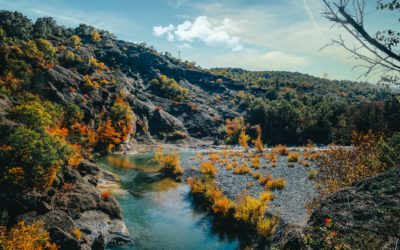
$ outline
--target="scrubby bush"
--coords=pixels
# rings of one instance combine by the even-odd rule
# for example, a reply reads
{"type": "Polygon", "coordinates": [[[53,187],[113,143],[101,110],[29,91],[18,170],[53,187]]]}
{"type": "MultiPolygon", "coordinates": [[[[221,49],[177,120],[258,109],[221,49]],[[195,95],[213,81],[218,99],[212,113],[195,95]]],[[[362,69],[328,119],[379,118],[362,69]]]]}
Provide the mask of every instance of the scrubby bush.
{"type": "Polygon", "coordinates": [[[239,141],[239,137],[241,132],[244,128],[244,118],[242,117],[237,117],[233,119],[227,119],[225,123],[225,127],[227,135],[226,137],[226,141],[228,144],[232,144],[240,142],[239,141]]]}
{"type": "Polygon", "coordinates": [[[276,178],[278,179],[273,179],[267,182],[267,188],[272,189],[282,189],[284,188],[286,184],[286,180],[282,178],[276,178]]]}
{"type": "Polygon", "coordinates": [[[213,162],[209,161],[207,162],[202,162],[200,165],[200,171],[204,177],[208,178],[212,178],[215,177],[218,171],[213,162]]]}
{"type": "Polygon", "coordinates": [[[371,132],[366,133],[353,133],[353,142],[354,146],[351,148],[345,148],[333,145],[328,148],[328,150],[324,151],[318,159],[317,162],[319,172],[316,180],[321,184],[325,191],[330,192],[334,192],[343,187],[349,186],[356,180],[377,175],[381,172],[386,170],[391,166],[381,161],[381,156],[378,145],[384,142],[383,137],[371,132]]]}
{"type": "Polygon", "coordinates": [[[0,164],[0,181],[2,188],[6,189],[13,188],[14,191],[21,191],[32,188],[41,189],[51,186],[58,168],[67,163],[70,158],[74,153],[74,150],[60,139],[54,136],[49,135],[45,133],[37,132],[25,127],[21,126],[14,129],[5,140],[5,144],[1,145],[0,154],[1,161],[0,164]]]}
{"type": "Polygon", "coordinates": [[[185,99],[189,93],[189,90],[179,85],[174,79],[170,78],[169,78],[165,75],[161,75],[159,79],[152,79],[151,84],[156,86],[162,93],[165,97],[172,99],[172,100],[181,101],[185,99]]]}
{"type": "Polygon", "coordinates": [[[240,134],[239,137],[239,143],[243,148],[243,149],[247,151],[249,147],[248,144],[249,139],[250,141],[250,136],[249,136],[245,133],[244,129],[243,129],[240,134]]]}
{"type": "Polygon", "coordinates": [[[153,158],[153,160],[157,162],[161,167],[160,172],[168,176],[174,177],[178,180],[180,180],[182,173],[183,175],[183,170],[180,163],[180,157],[178,151],[175,151],[170,154],[164,154],[163,148],[159,147],[158,147],[155,152],[153,158]]]}
{"type": "Polygon", "coordinates": [[[263,152],[264,146],[262,141],[261,132],[261,128],[258,124],[257,129],[257,135],[256,139],[255,139],[252,141],[256,150],[256,152],[260,152],[259,153],[263,152]]]}
{"type": "Polygon", "coordinates": [[[288,155],[288,162],[298,162],[300,155],[299,153],[294,152],[290,152],[288,155]]]}
{"type": "Polygon", "coordinates": [[[56,122],[61,120],[63,112],[60,106],[52,103],[48,101],[41,101],[37,96],[31,95],[27,95],[21,100],[20,104],[17,105],[10,111],[9,116],[12,120],[26,125],[31,128],[37,129],[42,128],[49,127],[55,124],[56,122]]]}
{"type": "Polygon", "coordinates": [[[43,222],[39,221],[33,224],[27,225],[23,220],[8,230],[5,226],[0,226],[0,249],[5,249],[26,250],[30,249],[41,250],[57,250],[58,246],[50,241],[49,233],[45,230],[43,222]]]}

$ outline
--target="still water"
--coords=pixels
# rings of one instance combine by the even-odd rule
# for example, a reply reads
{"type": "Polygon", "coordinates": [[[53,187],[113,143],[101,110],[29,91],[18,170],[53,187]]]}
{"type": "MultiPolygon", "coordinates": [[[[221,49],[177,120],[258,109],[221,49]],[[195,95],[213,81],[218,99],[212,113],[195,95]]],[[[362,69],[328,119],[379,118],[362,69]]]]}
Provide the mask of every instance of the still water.
{"type": "MultiPolygon", "coordinates": [[[[162,178],[158,173],[158,166],[151,161],[152,154],[122,155],[110,155],[103,158],[100,162],[104,168],[120,177],[122,189],[126,191],[113,194],[120,202],[122,209],[125,223],[135,244],[132,246],[113,249],[226,249],[238,249],[239,241],[234,233],[225,228],[218,226],[218,222],[210,215],[194,204],[189,194],[189,187],[183,183],[178,183],[168,178],[162,178]]],[[[190,157],[195,156],[194,152],[185,152],[181,154],[181,163],[188,162],[190,157]]]]}

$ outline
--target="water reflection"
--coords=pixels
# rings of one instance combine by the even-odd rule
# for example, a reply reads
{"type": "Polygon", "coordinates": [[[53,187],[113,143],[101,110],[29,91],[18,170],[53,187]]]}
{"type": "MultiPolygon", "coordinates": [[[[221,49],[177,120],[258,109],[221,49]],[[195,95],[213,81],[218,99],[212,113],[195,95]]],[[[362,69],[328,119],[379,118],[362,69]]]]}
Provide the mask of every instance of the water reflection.
{"type": "MultiPolygon", "coordinates": [[[[102,161],[104,168],[120,176],[122,188],[128,191],[128,195],[117,196],[122,208],[125,222],[136,245],[117,249],[237,249],[245,239],[240,239],[240,234],[237,227],[227,222],[222,222],[211,215],[201,205],[190,196],[188,186],[182,183],[178,183],[171,179],[162,177],[158,172],[159,166],[151,160],[153,154],[142,154],[138,155],[113,155],[105,157],[102,161]]],[[[194,153],[182,153],[181,162],[187,161],[194,153]]]]}

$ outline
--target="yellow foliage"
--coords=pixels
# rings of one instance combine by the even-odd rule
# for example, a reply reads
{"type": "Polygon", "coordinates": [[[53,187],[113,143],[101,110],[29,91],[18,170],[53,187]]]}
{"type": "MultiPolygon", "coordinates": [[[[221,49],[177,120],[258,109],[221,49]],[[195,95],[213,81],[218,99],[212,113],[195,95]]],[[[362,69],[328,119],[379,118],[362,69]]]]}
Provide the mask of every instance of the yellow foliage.
{"type": "Polygon", "coordinates": [[[268,160],[273,163],[276,162],[277,162],[278,158],[278,157],[277,155],[273,153],[270,153],[266,155],[267,160],[268,160]]]}
{"type": "Polygon", "coordinates": [[[257,129],[257,138],[254,140],[253,141],[254,147],[255,145],[256,152],[260,152],[259,153],[263,152],[263,150],[264,146],[261,138],[261,128],[258,124],[257,129]]]}
{"type": "Polygon", "coordinates": [[[257,223],[257,231],[258,235],[263,236],[267,238],[271,237],[276,231],[278,223],[278,217],[274,216],[270,218],[264,218],[260,219],[257,223]]]}
{"type": "Polygon", "coordinates": [[[73,236],[78,240],[80,240],[82,236],[82,233],[80,229],[79,228],[75,228],[73,232],[73,236]]]}
{"type": "Polygon", "coordinates": [[[187,182],[190,188],[192,193],[198,194],[202,194],[205,193],[205,187],[201,181],[199,179],[195,178],[189,178],[188,177],[187,182]]]}
{"type": "Polygon", "coordinates": [[[286,184],[286,180],[282,178],[278,178],[276,179],[272,179],[271,181],[267,182],[267,188],[270,189],[282,189],[284,188],[286,184]]]}
{"type": "Polygon", "coordinates": [[[266,208],[267,208],[265,203],[257,199],[250,195],[246,194],[243,194],[237,199],[236,204],[236,210],[234,214],[234,218],[249,224],[256,224],[260,218],[264,218],[266,208]]]}
{"type": "Polygon", "coordinates": [[[288,162],[297,162],[299,159],[300,155],[299,153],[291,152],[290,152],[288,156],[288,162]]]}
{"type": "Polygon", "coordinates": [[[55,250],[59,247],[55,244],[50,242],[49,234],[44,228],[44,223],[40,221],[30,225],[24,224],[26,222],[22,221],[9,230],[4,226],[0,226],[0,249],[4,249],[6,250],[10,249],[21,250],[55,250]]]}
{"type": "Polygon", "coordinates": [[[250,136],[248,136],[245,132],[243,128],[239,136],[239,143],[244,149],[245,150],[247,151],[249,147],[248,144],[249,139],[250,141],[250,136]]]}
{"type": "Polygon", "coordinates": [[[224,197],[218,197],[215,201],[211,208],[214,213],[216,213],[227,214],[232,207],[232,203],[228,198],[224,197]]]}
{"type": "Polygon", "coordinates": [[[80,37],[76,35],[72,35],[70,38],[72,42],[76,47],[80,45],[81,43],[81,39],[80,37]]]}
{"type": "Polygon", "coordinates": [[[238,174],[245,174],[250,172],[250,169],[248,168],[247,163],[243,162],[245,163],[243,163],[240,165],[234,168],[233,173],[238,174]]]}
{"type": "Polygon", "coordinates": [[[282,145],[281,144],[277,145],[274,149],[273,147],[272,152],[274,154],[276,154],[284,156],[288,155],[290,151],[287,149],[285,145],[282,145]]]}
{"type": "Polygon", "coordinates": [[[154,160],[161,165],[161,167],[160,171],[168,175],[177,176],[179,176],[183,174],[183,170],[180,163],[180,157],[178,151],[175,150],[173,153],[165,155],[162,148],[158,147],[155,152],[154,156],[153,157],[154,160]]]}
{"type": "Polygon", "coordinates": [[[345,148],[333,145],[328,148],[329,149],[319,154],[317,163],[318,167],[318,181],[324,189],[330,192],[334,192],[343,187],[349,186],[355,181],[360,179],[377,175],[388,168],[388,166],[380,161],[380,156],[377,147],[378,143],[384,139],[380,136],[369,132],[367,133],[354,133],[352,139],[354,146],[351,148],[345,148]]]}
{"type": "Polygon", "coordinates": [[[200,165],[200,171],[206,178],[210,178],[215,177],[218,171],[213,162],[209,161],[207,162],[202,162],[200,165]]]}
{"type": "Polygon", "coordinates": [[[91,38],[93,42],[99,42],[101,40],[101,36],[100,36],[99,32],[95,31],[93,31],[91,35],[91,38]]]}
{"type": "Polygon", "coordinates": [[[252,165],[253,168],[258,169],[259,169],[260,165],[260,159],[257,155],[256,157],[254,157],[251,159],[252,165]]]}
{"type": "Polygon", "coordinates": [[[260,199],[262,202],[266,202],[267,203],[275,199],[275,198],[274,194],[270,191],[265,191],[260,194],[260,199]]]}
{"type": "Polygon", "coordinates": [[[220,157],[218,153],[210,153],[208,157],[211,161],[216,161],[220,159],[220,157]]]}

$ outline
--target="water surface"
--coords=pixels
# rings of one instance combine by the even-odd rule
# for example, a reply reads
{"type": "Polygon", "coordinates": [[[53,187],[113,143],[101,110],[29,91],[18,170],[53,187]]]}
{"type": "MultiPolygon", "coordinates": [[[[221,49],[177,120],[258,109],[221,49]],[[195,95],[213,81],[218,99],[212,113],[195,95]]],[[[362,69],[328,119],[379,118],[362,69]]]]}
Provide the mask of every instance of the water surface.
{"type": "MultiPolygon", "coordinates": [[[[127,190],[126,194],[115,194],[122,207],[124,220],[132,238],[136,244],[132,245],[114,249],[220,249],[238,249],[239,242],[234,232],[229,232],[228,228],[221,227],[215,219],[203,210],[194,205],[189,193],[189,187],[182,183],[178,183],[169,178],[162,178],[158,173],[158,166],[151,160],[152,154],[121,155],[108,155],[100,161],[105,169],[120,176],[122,189],[127,190]]],[[[186,152],[181,154],[181,160],[184,164],[196,153],[186,152]]]]}

